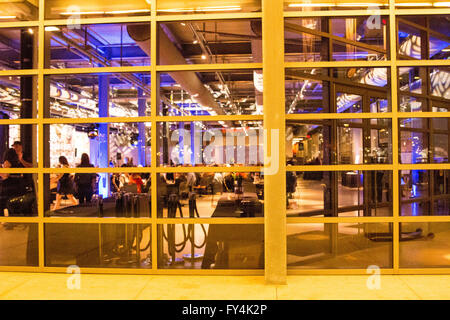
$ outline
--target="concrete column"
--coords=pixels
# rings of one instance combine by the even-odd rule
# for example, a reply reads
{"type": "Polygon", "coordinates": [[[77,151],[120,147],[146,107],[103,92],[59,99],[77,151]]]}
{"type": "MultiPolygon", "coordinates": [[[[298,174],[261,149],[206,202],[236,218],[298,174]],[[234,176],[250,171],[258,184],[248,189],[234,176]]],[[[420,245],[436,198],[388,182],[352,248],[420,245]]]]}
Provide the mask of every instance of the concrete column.
{"type": "Polygon", "coordinates": [[[263,87],[263,95],[265,108],[264,113],[264,127],[267,132],[265,143],[267,154],[264,165],[265,197],[264,209],[265,227],[265,278],[267,283],[274,284],[285,284],[287,271],[286,228],[286,191],[285,130],[285,118],[284,53],[284,33],[283,0],[263,0],[263,66],[264,70],[263,87]]]}

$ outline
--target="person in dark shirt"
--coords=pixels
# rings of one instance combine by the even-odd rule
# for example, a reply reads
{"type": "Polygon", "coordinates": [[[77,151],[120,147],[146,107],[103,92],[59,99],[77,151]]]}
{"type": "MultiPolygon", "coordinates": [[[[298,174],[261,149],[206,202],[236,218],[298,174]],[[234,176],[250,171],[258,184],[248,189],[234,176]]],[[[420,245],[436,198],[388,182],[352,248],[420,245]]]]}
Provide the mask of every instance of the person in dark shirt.
{"type": "MultiPolygon", "coordinates": [[[[84,205],[85,201],[89,203],[92,198],[94,190],[93,186],[96,178],[96,174],[92,173],[77,173],[74,180],[77,186],[79,203],[84,205]]],[[[76,167],[94,167],[90,162],[89,156],[84,152],[81,157],[81,163],[76,167]]]]}
{"type": "MultiPolygon", "coordinates": [[[[4,211],[8,206],[8,201],[14,198],[22,196],[27,193],[27,188],[26,179],[24,178],[24,174],[16,173],[4,173],[0,175],[2,179],[0,197],[0,215],[4,216],[4,211]]],[[[21,168],[23,167],[16,152],[13,148],[9,148],[6,152],[3,159],[3,168],[21,168]]],[[[10,215],[23,214],[28,215],[32,215],[31,209],[23,205],[18,208],[14,208],[15,212],[9,212],[10,215]]]]}

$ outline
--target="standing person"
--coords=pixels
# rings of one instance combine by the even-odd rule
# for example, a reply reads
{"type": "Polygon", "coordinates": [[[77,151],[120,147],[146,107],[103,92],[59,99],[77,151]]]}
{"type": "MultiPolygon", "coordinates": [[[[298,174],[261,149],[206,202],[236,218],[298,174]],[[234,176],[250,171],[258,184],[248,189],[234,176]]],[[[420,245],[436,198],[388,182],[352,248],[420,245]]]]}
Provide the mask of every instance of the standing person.
{"type": "MultiPolygon", "coordinates": [[[[61,201],[63,195],[66,195],[72,202],[74,206],[78,204],[73,195],[74,191],[73,182],[70,173],[64,173],[59,175],[58,175],[57,179],[58,183],[57,189],[56,202],[53,210],[59,209],[61,201]]],[[[59,160],[60,167],[65,168],[70,168],[66,157],[60,155],[59,160]]]]}
{"type": "MultiPolygon", "coordinates": [[[[77,187],[79,203],[84,204],[85,200],[88,204],[91,200],[93,195],[94,188],[93,185],[96,178],[96,174],[92,173],[77,173],[75,176],[75,182],[77,187]]],[[[76,167],[95,167],[90,163],[89,156],[85,153],[83,153],[81,157],[81,163],[76,167]]]]}

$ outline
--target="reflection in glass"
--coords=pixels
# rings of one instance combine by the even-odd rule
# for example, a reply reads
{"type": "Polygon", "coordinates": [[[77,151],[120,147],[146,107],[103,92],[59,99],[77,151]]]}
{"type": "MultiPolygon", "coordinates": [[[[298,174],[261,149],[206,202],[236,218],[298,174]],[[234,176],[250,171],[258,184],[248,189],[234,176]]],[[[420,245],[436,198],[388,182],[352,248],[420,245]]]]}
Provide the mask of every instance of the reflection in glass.
{"type": "Polygon", "coordinates": [[[400,159],[401,163],[425,163],[429,162],[440,163],[446,163],[449,161],[448,156],[449,144],[450,144],[448,128],[448,118],[407,118],[405,119],[399,119],[400,127],[400,159]],[[434,132],[431,136],[430,132],[434,132]]]}
{"type": "Polygon", "coordinates": [[[163,173],[158,175],[158,183],[157,187],[158,197],[158,217],[171,218],[207,218],[234,217],[238,218],[243,217],[262,217],[264,213],[263,205],[264,193],[264,177],[262,173],[258,172],[247,173],[217,172],[190,172],[188,173],[163,173]]]}
{"type": "MultiPolygon", "coordinates": [[[[49,217],[84,217],[99,218],[103,217],[110,218],[114,217],[119,218],[151,218],[151,178],[149,172],[135,173],[116,173],[112,174],[104,173],[71,173],[69,168],[67,173],[44,175],[44,181],[46,186],[44,200],[45,215],[49,217]]],[[[127,167],[131,165],[131,158],[126,158],[127,163],[123,163],[122,167],[127,167]]]]}
{"type": "Polygon", "coordinates": [[[249,224],[244,225],[216,224],[205,225],[197,224],[192,225],[174,224],[170,225],[158,225],[158,238],[161,244],[159,248],[158,255],[159,268],[164,269],[264,269],[264,226],[249,224]]]}
{"type": "Polygon", "coordinates": [[[193,0],[189,1],[171,0],[165,0],[157,2],[157,12],[159,15],[182,14],[197,14],[220,13],[256,12],[257,11],[261,11],[261,0],[227,0],[219,2],[213,2],[205,0],[193,0]]]}
{"type": "Polygon", "coordinates": [[[232,63],[262,63],[262,24],[260,19],[239,19],[237,20],[216,20],[194,21],[166,22],[159,24],[159,36],[158,40],[159,50],[158,64],[163,65],[197,64],[232,63]]]}
{"type": "MultiPolygon", "coordinates": [[[[401,16],[397,17],[398,27],[398,53],[401,59],[406,59],[410,58],[427,60],[430,59],[448,59],[450,42],[449,38],[449,26],[448,15],[433,15],[431,16],[401,16]]],[[[408,3],[397,3],[396,6],[406,6],[408,3]]]]}
{"type": "Polygon", "coordinates": [[[111,24],[73,25],[70,24],[66,26],[56,26],[46,27],[45,37],[49,44],[46,48],[49,58],[45,65],[49,68],[77,68],[100,67],[137,66],[146,66],[150,65],[150,43],[141,40],[147,33],[150,37],[150,28],[149,24],[111,24]]]}
{"type": "Polygon", "coordinates": [[[450,68],[446,67],[441,67],[437,68],[429,68],[429,79],[431,86],[430,95],[446,99],[450,99],[450,86],[446,80],[450,75],[450,68]]]}
{"type": "Polygon", "coordinates": [[[348,216],[354,217],[359,216],[392,216],[392,174],[387,171],[359,171],[337,172],[323,172],[317,171],[295,172],[289,171],[286,173],[287,203],[287,212],[288,216],[297,216],[304,217],[308,216],[323,217],[348,216]]]}
{"type": "MultiPolygon", "coordinates": [[[[36,148],[37,134],[37,125],[18,125],[12,124],[10,125],[0,125],[0,162],[3,168],[26,168],[37,167],[37,152],[36,148]]],[[[3,119],[8,119],[6,112],[0,112],[0,119],[3,113],[3,119]]]]}
{"type": "Polygon", "coordinates": [[[258,121],[221,121],[211,122],[162,122],[158,124],[158,164],[166,166],[223,166],[230,165],[238,166],[242,165],[246,166],[261,165],[263,162],[263,133],[262,122],[258,121]]]}
{"type": "Polygon", "coordinates": [[[66,267],[72,265],[76,265],[80,267],[123,268],[151,268],[151,226],[138,224],[77,224],[47,223],[45,226],[45,265],[51,267],[66,267]]]}
{"type": "MultiPolygon", "coordinates": [[[[0,28],[0,37],[2,40],[0,44],[1,55],[0,58],[0,70],[9,70],[30,69],[37,68],[38,62],[37,50],[34,50],[34,46],[37,46],[38,32],[38,28],[34,27],[25,27],[23,28],[0,28]]],[[[0,12],[4,6],[14,5],[3,2],[0,6],[0,12]]],[[[14,16],[11,11],[8,15],[6,13],[4,17],[10,17],[14,16]]],[[[3,21],[2,16],[0,16],[0,22],[3,21]]],[[[28,86],[26,89],[32,90],[28,86]]]]}
{"type": "Polygon", "coordinates": [[[330,1],[325,2],[322,0],[310,0],[307,2],[299,0],[284,0],[284,11],[314,11],[347,10],[366,9],[372,7],[379,7],[382,9],[388,6],[388,2],[377,0],[368,0],[363,3],[358,1],[347,1],[343,2],[337,1],[338,2],[330,1]]]}
{"type": "Polygon", "coordinates": [[[47,91],[49,95],[49,109],[50,117],[55,118],[82,118],[113,117],[138,117],[149,116],[151,111],[150,102],[150,84],[151,78],[149,73],[115,73],[113,74],[88,74],[66,75],[53,75],[47,77],[47,91]]]}
{"type": "Polygon", "coordinates": [[[38,224],[13,223],[5,222],[0,224],[0,266],[38,266],[38,224]]]}
{"type": "Polygon", "coordinates": [[[37,118],[36,101],[36,94],[35,89],[37,85],[37,78],[24,76],[19,77],[13,76],[7,76],[3,77],[0,77],[0,119],[37,118]]]}
{"type": "Polygon", "coordinates": [[[349,113],[372,112],[377,113],[390,112],[391,108],[389,96],[389,77],[387,68],[335,68],[331,69],[286,69],[285,78],[286,114],[299,113],[315,113],[328,112],[349,113]],[[335,97],[331,96],[334,91],[335,97]]]}
{"type": "Polygon", "coordinates": [[[400,157],[401,163],[411,164],[422,163],[428,163],[428,145],[427,140],[424,133],[411,131],[402,131],[400,145],[401,143],[401,150],[400,157]]]}
{"type": "Polygon", "coordinates": [[[102,17],[133,16],[150,15],[150,0],[131,0],[126,2],[119,0],[97,0],[93,1],[85,0],[64,0],[64,2],[57,0],[46,0],[45,7],[45,19],[74,19],[98,17],[102,17]]]}
{"type": "Polygon", "coordinates": [[[402,170],[400,174],[401,216],[432,216],[449,215],[450,185],[450,175],[448,170],[402,170]]]}
{"type": "MultiPolygon", "coordinates": [[[[347,18],[289,18],[285,19],[285,39],[286,51],[285,60],[298,62],[325,61],[348,61],[352,60],[363,61],[370,61],[385,60],[387,55],[386,47],[387,19],[383,15],[379,20],[375,21],[369,17],[347,18]]],[[[309,7],[313,7],[313,3],[308,3],[309,7]]]]}
{"type": "Polygon", "coordinates": [[[160,74],[160,107],[159,114],[163,116],[216,115],[261,115],[263,110],[262,74],[262,70],[236,70],[234,71],[200,72],[187,71],[164,73],[160,74]]]}
{"type": "Polygon", "coordinates": [[[319,268],[325,269],[346,268],[358,268],[365,269],[371,265],[376,265],[382,268],[387,268],[392,267],[392,224],[388,223],[345,223],[335,224],[312,223],[308,224],[287,224],[287,260],[288,268],[292,269],[319,268]]]}
{"type": "Polygon", "coordinates": [[[392,146],[391,139],[390,119],[354,119],[350,120],[296,121],[288,121],[286,128],[286,154],[288,162],[293,165],[314,164],[318,165],[322,164],[326,165],[331,164],[357,164],[392,163],[392,155],[391,150],[392,146]],[[333,126],[337,126],[337,135],[333,138],[332,131],[333,126]]]}
{"type": "Polygon", "coordinates": [[[151,157],[150,134],[151,127],[149,123],[100,123],[94,124],[90,123],[88,124],[58,124],[46,125],[49,131],[49,152],[47,155],[50,167],[61,167],[59,160],[60,155],[66,157],[68,162],[68,167],[73,167],[80,166],[83,154],[88,154],[91,166],[100,168],[117,167],[125,165],[146,167],[150,166],[151,157]]]}
{"type": "Polygon", "coordinates": [[[400,226],[401,232],[409,234],[410,241],[400,241],[400,267],[407,268],[446,268],[450,267],[450,249],[449,245],[450,227],[450,223],[446,222],[438,222],[434,223],[428,222],[422,223],[401,223],[400,226]]]}

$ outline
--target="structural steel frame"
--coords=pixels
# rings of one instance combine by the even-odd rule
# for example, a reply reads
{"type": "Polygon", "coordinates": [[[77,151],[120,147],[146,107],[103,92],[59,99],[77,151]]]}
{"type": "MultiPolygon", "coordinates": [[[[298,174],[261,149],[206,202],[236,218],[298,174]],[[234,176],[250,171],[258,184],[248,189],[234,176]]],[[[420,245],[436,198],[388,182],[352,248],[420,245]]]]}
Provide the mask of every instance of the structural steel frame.
{"type": "Polygon", "coordinates": [[[37,21],[12,22],[0,22],[0,28],[13,28],[34,27],[38,28],[38,69],[26,70],[0,70],[0,76],[36,76],[38,84],[38,117],[31,119],[1,119],[0,125],[32,124],[37,126],[39,140],[44,136],[44,126],[50,124],[128,122],[151,122],[151,141],[157,141],[157,122],[180,121],[200,121],[239,120],[262,121],[270,139],[272,130],[279,130],[279,172],[265,177],[265,218],[193,218],[179,219],[157,218],[157,201],[152,201],[152,218],[50,218],[44,216],[44,174],[68,172],[83,173],[150,172],[152,181],[152,200],[157,197],[157,174],[164,172],[260,172],[263,167],[185,167],[165,168],[156,166],[156,143],[151,143],[151,167],[121,168],[76,168],[64,169],[44,167],[44,142],[38,141],[38,167],[21,169],[0,169],[0,173],[32,173],[38,175],[38,216],[22,218],[14,217],[0,217],[0,222],[38,223],[39,266],[0,266],[0,271],[66,272],[66,267],[45,267],[44,228],[46,224],[62,223],[85,224],[150,224],[152,237],[152,269],[110,268],[81,268],[82,273],[150,274],[249,275],[265,275],[267,283],[286,283],[286,274],[366,274],[366,269],[312,269],[292,270],[287,268],[286,224],[306,223],[389,223],[393,225],[392,268],[381,269],[381,274],[450,274],[450,268],[399,268],[399,227],[401,222],[450,222],[450,216],[426,216],[412,217],[400,216],[399,174],[400,170],[450,170],[450,163],[410,164],[399,164],[399,123],[399,118],[417,118],[450,117],[450,112],[398,112],[397,68],[407,66],[450,66],[450,60],[397,60],[396,17],[402,15],[425,15],[450,14],[450,8],[435,8],[395,9],[395,0],[390,0],[388,8],[379,10],[379,14],[389,16],[390,59],[383,61],[358,61],[284,62],[284,19],[293,17],[358,16],[368,16],[374,13],[366,10],[298,11],[284,11],[284,0],[262,0],[262,11],[249,13],[228,13],[173,15],[157,15],[157,0],[152,1],[151,12],[148,16],[101,18],[81,18],[80,24],[146,22],[151,24],[151,65],[140,67],[121,67],[58,69],[44,69],[45,47],[45,27],[66,24],[66,20],[45,20],[45,0],[39,0],[39,17],[37,21]],[[387,170],[393,172],[393,217],[286,217],[286,171],[304,171],[387,170]],[[393,163],[380,165],[355,165],[291,166],[286,169],[284,132],[286,120],[364,119],[387,118],[392,120],[392,137],[393,163]],[[164,224],[265,224],[265,270],[234,270],[158,269],[157,254],[157,226],[164,224]],[[335,114],[331,113],[313,114],[285,114],[285,68],[323,68],[328,67],[390,67],[392,113],[335,114]],[[264,79],[264,95],[265,115],[233,115],[170,117],[158,116],[158,76],[160,72],[178,71],[227,70],[234,69],[263,69],[264,79]],[[122,117],[70,119],[44,118],[44,79],[49,74],[112,73],[151,72],[151,116],[134,118],[122,117]],[[157,23],[169,21],[243,19],[262,18],[263,28],[263,63],[180,65],[156,65],[157,57],[157,23]]]}

